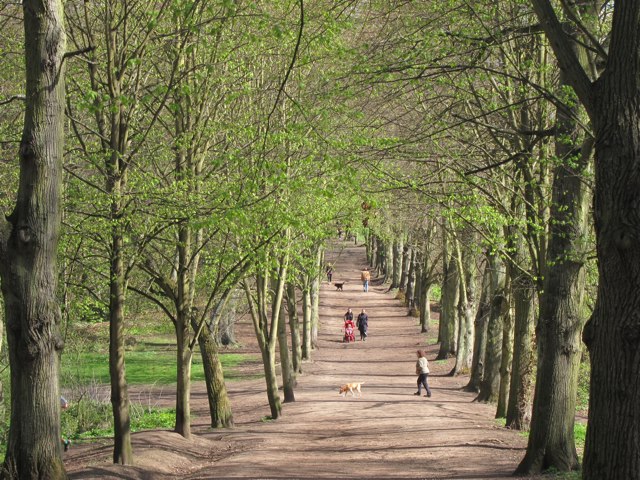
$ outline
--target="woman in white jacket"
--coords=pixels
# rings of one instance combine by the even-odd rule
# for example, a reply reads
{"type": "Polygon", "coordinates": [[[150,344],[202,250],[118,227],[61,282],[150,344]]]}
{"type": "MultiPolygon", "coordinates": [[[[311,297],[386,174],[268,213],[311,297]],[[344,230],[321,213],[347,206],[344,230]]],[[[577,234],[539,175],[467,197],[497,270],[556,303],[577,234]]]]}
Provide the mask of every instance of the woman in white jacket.
{"type": "Polygon", "coordinates": [[[418,391],[414,395],[421,396],[421,387],[424,386],[426,392],[425,397],[431,397],[431,391],[428,385],[427,378],[429,373],[428,362],[426,357],[426,353],[422,350],[417,350],[417,355],[418,359],[416,363],[417,384],[418,391]]]}

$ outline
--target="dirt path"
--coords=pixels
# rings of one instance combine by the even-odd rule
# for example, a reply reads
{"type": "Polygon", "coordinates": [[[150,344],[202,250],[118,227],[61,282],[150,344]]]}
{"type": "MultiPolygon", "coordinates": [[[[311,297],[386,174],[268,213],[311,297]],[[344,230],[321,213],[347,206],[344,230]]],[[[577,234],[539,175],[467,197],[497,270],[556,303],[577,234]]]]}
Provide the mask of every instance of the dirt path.
{"type": "MultiPolygon", "coordinates": [[[[194,441],[187,441],[172,433],[161,431],[135,434],[136,467],[122,467],[109,465],[110,445],[81,446],[70,451],[67,464],[73,478],[309,478],[413,478],[488,479],[509,477],[524,454],[526,440],[517,433],[498,427],[493,419],[494,407],[472,402],[474,395],[460,391],[468,379],[447,377],[452,362],[433,362],[438,346],[421,334],[416,319],[406,315],[406,309],[374,281],[369,293],[363,293],[358,275],[365,262],[365,248],[341,241],[326,259],[335,262],[334,281],[348,281],[341,293],[324,281],[321,292],[319,348],[313,355],[313,361],[305,365],[296,393],[296,402],[284,405],[282,418],[274,422],[260,421],[269,414],[263,380],[236,382],[229,384],[236,422],[236,428],[223,431],[207,430],[206,396],[202,384],[194,387],[193,410],[200,415],[193,426],[198,435],[194,441]],[[349,306],[356,314],[364,307],[369,315],[369,337],[366,342],[342,343],[342,316],[349,306]],[[426,345],[430,361],[432,398],[417,397],[414,370],[416,349],[426,345]],[[338,397],[338,385],[348,382],[365,382],[361,398],[338,397]]],[[[165,401],[171,403],[171,392],[166,391],[165,401]]]]}

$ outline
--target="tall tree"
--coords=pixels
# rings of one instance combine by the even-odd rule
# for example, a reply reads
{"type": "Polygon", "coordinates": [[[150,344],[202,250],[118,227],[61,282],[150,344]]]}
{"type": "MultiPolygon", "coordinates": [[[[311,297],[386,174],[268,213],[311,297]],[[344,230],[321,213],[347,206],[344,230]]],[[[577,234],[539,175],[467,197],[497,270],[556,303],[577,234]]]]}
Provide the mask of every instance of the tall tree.
{"type": "Polygon", "coordinates": [[[61,220],[62,161],[64,136],[65,72],[64,66],[66,43],[62,0],[26,0],[22,2],[25,41],[24,48],[26,72],[26,106],[20,150],[20,177],[16,203],[12,212],[0,224],[0,265],[11,373],[11,416],[7,448],[3,469],[3,478],[22,479],[67,479],[63,463],[60,439],[60,411],[58,377],[60,353],[63,343],[59,333],[60,312],[56,296],[57,281],[56,260],[61,220]]]}
{"type": "Polygon", "coordinates": [[[599,279],[595,308],[584,329],[583,338],[591,357],[591,374],[589,416],[583,467],[583,479],[640,478],[640,412],[637,407],[640,400],[640,358],[637,354],[640,337],[640,297],[637,283],[640,248],[637,240],[640,149],[640,113],[636,107],[640,102],[640,42],[638,36],[640,21],[640,4],[636,2],[598,2],[593,5],[606,21],[611,18],[610,32],[606,37],[608,52],[594,31],[586,28],[577,11],[564,4],[563,14],[587,39],[590,49],[596,52],[604,68],[596,80],[591,80],[593,72],[585,68],[574,48],[574,41],[561,22],[552,4],[546,0],[532,0],[532,4],[568,83],[584,106],[593,125],[595,148],[595,183],[593,204],[599,279]]]}

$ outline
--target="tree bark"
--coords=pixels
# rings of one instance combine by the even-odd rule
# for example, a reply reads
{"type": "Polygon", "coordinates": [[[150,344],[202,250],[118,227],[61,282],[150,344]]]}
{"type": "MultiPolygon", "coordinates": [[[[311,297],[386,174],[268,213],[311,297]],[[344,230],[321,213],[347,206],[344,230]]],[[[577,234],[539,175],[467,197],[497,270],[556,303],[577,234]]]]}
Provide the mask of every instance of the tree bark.
{"type": "Polygon", "coordinates": [[[393,243],[393,267],[392,280],[391,284],[390,289],[397,289],[400,285],[402,252],[403,248],[403,244],[401,240],[395,240],[393,243]]]}
{"type": "Polygon", "coordinates": [[[492,294],[490,277],[491,273],[487,263],[484,269],[481,292],[474,323],[474,340],[470,379],[465,388],[466,391],[479,392],[484,375],[488,319],[490,315],[492,294]]]}
{"type": "Polygon", "coordinates": [[[302,360],[310,360],[312,347],[311,346],[311,304],[310,281],[309,274],[307,274],[303,287],[302,296],[303,294],[303,330],[302,353],[302,360]]]}
{"type": "Polygon", "coordinates": [[[490,306],[486,339],[484,371],[479,393],[475,401],[495,403],[498,399],[500,384],[500,368],[502,356],[502,345],[504,318],[508,312],[508,303],[506,298],[504,265],[498,255],[489,254],[487,267],[490,284],[489,302],[490,306]]]}
{"type": "Polygon", "coordinates": [[[300,327],[297,309],[296,292],[296,288],[294,282],[287,282],[286,298],[291,336],[291,341],[292,363],[294,375],[302,373],[302,348],[300,336],[300,327]]]}
{"type": "Polygon", "coordinates": [[[3,478],[20,479],[67,479],[63,463],[60,439],[59,358],[63,345],[59,332],[60,312],[56,297],[57,279],[56,259],[61,219],[60,207],[62,174],[64,108],[65,102],[63,57],[66,46],[62,2],[57,0],[38,1],[24,0],[23,4],[25,43],[26,89],[26,107],[20,149],[20,175],[16,204],[10,216],[0,222],[0,272],[7,330],[11,386],[11,415],[7,448],[3,469],[3,478]]]}
{"type": "MultiPolygon", "coordinates": [[[[584,263],[586,256],[584,249],[584,239],[589,234],[588,214],[590,199],[590,190],[581,177],[588,170],[593,144],[591,139],[579,144],[580,131],[575,119],[579,114],[579,107],[557,108],[556,136],[555,151],[560,163],[555,168],[553,186],[549,242],[548,246],[549,266],[545,274],[540,313],[536,330],[538,347],[538,364],[530,434],[526,455],[516,470],[516,474],[535,474],[550,468],[559,471],[570,471],[580,468],[574,440],[574,426],[578,376],[582,350],[581,334],[584,323],[583,304],[585,281],[584,263]]],[[[561,85],[567,85],[561,72],[561,85]]]]}
{"type": "Polygon", "coordinates": [[[455,329],[454,325],[457,319],[456,316],[455,305],[457,304],[459,295],[458,280],[459,273],[456,261],[452,254],[448,261],[446,270],[443,277],[443,281],[441,301],[440,326],[440,335],[441,339],[439,352],[437,358],[439,360],[448,358],[450,354],[455,353],[456,344],[452,341],[455,329]]]}
{"type": "MultiPolygon", "coordinates": [[[[211,428],[225,428],[232,427],[234,423],[231,404],[227,393],[222,365],[219,358],[218,347],[215,336],[208,327],[202,329],[198,339],[199,346],[203,362],[203,366],[205,377],[211,421],[211,428]]],[[[192,330],[197,332],[198,326],[192,317],[192,330]]],[[[212,323],[217,323],[213,319],[212,323]]]]}
{"type": "Polygon", "coordinates": [[[590,406],[584,458],[583,479],[589,480],[640,479],[640,373],[640,357],[637,353],[640,345],[640,288],[636,279],[640,277],[640,249],[637,232],[640,228],[638,209],[640,190],[640,134],[638,130],[640,123],[640,86],[637,80],[640,76],[640,44],[636,38],[640,29],[640,2],[615,2],[606,67],[599,79],[592,83],[574,52],[572,43],[561,25],[549,0],[532,0],[534,9],[567,78],[585,107],[592,121],[596,148],[595,165],[594,213],[599,277],[598,293],[594,310],[584,329],[583,339],[589,351],[591,363],[590,406]]]}
{"type": "Polygon", "coordinates": [[[287,340],[285,309],[284,302],[281,302],[280,309],[280,317],[278,323],[278,341],[280,360],[282,381],[284,397],[284,403],[295,402],[295,396],[294,392],[295,382],[295,377],[287,340]]]}
{"type": "Polygon", "coordinates": [[[125,358],[124,329],[125,278],[123,254],[123,237],[115,230],[112,235],[110,271],[110,302],[109,306],[110,324],[109,362],[110,372],[111,396],[112,409],[114,417],[114,439],[113,462],[125,465],[131,464],[133,460],[130,424],[129,399],[126,378],[125,358]]]}
{"type": "Polygon", "coordinates": [[[531,409],[534,355],[533,348],[533,335],[535,292],[534,284],[530,276],[526,272],[522,272],[512,281],[512,294],[514,301],[514,335],[513,358],[510,385],[509,400],[507,408],[506,425],[510,429],[523,430],[528,430],[531,415],[531,409]]]}
{"type": "MultiPolygon", "coordinates": [[[[475,317],[474,315],[475,301],[475,277],[474,273],[475,261],[475,256],[468,246],[462,250],[462,246],[456,240],[456,251],[455,255],[459,272],[459,298],[457,311],[459,323],[456,352],[456,362],[451,375],[469,374],[472,362],[472,350],[474,342],[473,336],[474,330],[473,326],[475,317]]],[[[469,235],[464,237],[471,238],[469,235]]],[[[467,244],[471,246],[472,242],[467,244]]]]}
{"type": "Polygon", "coordinates": [[[319,320],[319,304],[320,282],[322,260],[323,252],[322,248],[318,248],[314,272],[314,275],[311,279],[311,286],[310,290],[311,298],[311,340],[311,348],[315,350],[319,348],[318,336],[319,320]]]}

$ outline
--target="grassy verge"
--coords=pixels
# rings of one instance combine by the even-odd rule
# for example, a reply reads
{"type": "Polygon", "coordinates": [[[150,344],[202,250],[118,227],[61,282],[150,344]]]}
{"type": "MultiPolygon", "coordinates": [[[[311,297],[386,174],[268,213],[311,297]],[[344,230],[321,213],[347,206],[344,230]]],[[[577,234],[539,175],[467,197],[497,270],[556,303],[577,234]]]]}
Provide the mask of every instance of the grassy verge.
{"type": "MultiPolygon", "coordinates": [[[[141,350],[137,349],[126,353],[126,369],[127,381],[129,385],[152,384],[170,384],[176,382],[176,358],[174,352],[165,350],[141,350]]],[[[63,388],[67,383],[89,384],[93,382],[105,384],[109,383],[109,373],[108,352],[81,352],[68,355],[62,355],[61,374],[63,381],[63,388]]],[[[234,372],[234,368],[244,363],[259,361],[257,356],[230,353],[219,355],[225,374],[225,380],[239,379],[239,375],[234,372]]],[[[204,373],[201,358],[197,355],[193,358],[192,371],[192,381],[204,380],[204,373]]]]}

